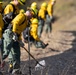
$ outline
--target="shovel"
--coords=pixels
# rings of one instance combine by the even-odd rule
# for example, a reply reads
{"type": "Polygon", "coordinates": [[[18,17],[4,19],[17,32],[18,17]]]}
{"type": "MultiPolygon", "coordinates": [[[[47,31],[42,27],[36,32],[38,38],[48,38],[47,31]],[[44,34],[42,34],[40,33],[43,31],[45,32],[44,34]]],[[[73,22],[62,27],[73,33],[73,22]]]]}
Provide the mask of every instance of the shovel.
{"type": "Polygon", "coordinates": [[[32,54],[30,53],[29,52],[24,46],[20,46],[23,48],[25,49],[23,50],[27,50],[26,51],[36,62],[35,70],[39,70],[44,68],[46,64],[45,61],[45,60],[40,61],[40,62],[36,60],[32,54]]]}
{"type": "Polygon", "coordinates": [[[35,71],[44,69],[46,65],[45,60],[41,60],[43,61],[38,61],[40,62],[36,64],[38,65],[35,66],[35,71]]]}

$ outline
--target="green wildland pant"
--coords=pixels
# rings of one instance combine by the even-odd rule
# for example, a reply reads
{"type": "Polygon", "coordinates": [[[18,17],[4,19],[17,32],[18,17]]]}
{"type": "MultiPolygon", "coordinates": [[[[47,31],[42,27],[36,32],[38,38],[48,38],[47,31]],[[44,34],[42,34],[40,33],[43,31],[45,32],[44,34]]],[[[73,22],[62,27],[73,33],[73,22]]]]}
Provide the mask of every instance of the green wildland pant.
{"type": "Polygon", "coordinates": [[[45,27],[45,31],[46,33],[50,33],[52,30],[52,22],[51,24],[52,17],[51,17],[48,15],[46,15],[45,27]]]}
{"type": "Polygon", "coordinates": [[[42,19],[40,19],[38,25],[38,35],[40,38],[43,31],[44,23],[45,21],[42,19]]]}
{"type": "Polygon", "coordinates": [[[3,59],[5,59],[8,55],[9,60],[9,64],[12,64],[13,66],[13,70],[14,72],[19,70],[20,66],[20,46],[18,41],[14,41],[12,40],[13,34],[13,33],[10,29],[6,29],[3,35],[4,40],[3,41],[3,52],[4,50],[3,55],[3,59]]]}

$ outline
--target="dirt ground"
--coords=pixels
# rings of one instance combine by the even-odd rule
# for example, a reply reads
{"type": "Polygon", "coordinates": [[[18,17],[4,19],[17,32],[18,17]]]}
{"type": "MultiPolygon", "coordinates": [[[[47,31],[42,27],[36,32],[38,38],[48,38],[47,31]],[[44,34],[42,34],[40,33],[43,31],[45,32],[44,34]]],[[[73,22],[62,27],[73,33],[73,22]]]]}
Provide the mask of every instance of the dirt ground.
{"type": "MultiPolygon", "coordinates": [[[[29,72],[29,67],[31,70],[31,75],[76,75],[76,12],[73,12],[76,10],[74,9],[71,10],[71,8],[69,12],[68,10],[69,13],[65,12],[67,11],[63,12],[66,14],[61,14],[56,12],[55,16],[56,15],[58,14],[56,21],[52,24],[52,32],[48,35],[50,36],[48,39],[47,34],[46,35],[44,31],[42,34],[42,35],[41,39],[46,43],[50,43],[49,44],[45,49],[38,48],[40,49],[35,48],[35,47],[33,44],[30,48],[30,53],[39,61],[45,60],[46,65],[45,66],[42,70],[40,69],[36,71],[35,72],[35,67],[36,63],[35,60],[34,60],[31,58],[30,57],[31,61],[29,61],[29,56],[27,52],[22,48],[21,49],[21,70],[24,74],[25,75],[30,75],[29,72]],[[30,63],[30,68],[29,66],[30,63]]],[[[7,71],[8,65],[8,61],[6,58],[6,65],[2,70],[4,74],[5,75],[10,75],[12,74],[8,74],[7,71]]],[[[26,49],[28,49],[28,45],[26,43],[25,45],[26,49]]],[[[76,0],[71,1],[73,0],[69,0],[70,3],[74,2],[76,0]]],[[[60,1],[62,0],[58,0],[58,3],[62,3],[60,1]]],[[[64,0],[63,1],[62,5],[63,4],[65,4],[64,1],[64,0]]],[[[70,7],[73,7],[73,3],[72,6],[70,7]]],[[[38,1],[40,0],[36,0],[38,1]]],[[[68,3],[67,1],[66,3],[68,3]]]]}
{"type": "MultiPolygon", "coordinates": [[[[65,19],[63,23],[63,18],[61,21],[61,19],[52,24],[52,31],[49,38],[46,36],[48,35],[43,32],[42,34],[42,38],[41,38],[46,44],[48,41],[49,45],[48,44],[47,48],[43,49],[40,48],[40,49],[35,48],[33,44],[30,48],[30,50],[31,54],[39,61],[45,60],[46,64],[45,68],[41,70],[40,69],[36,71],[35,72],[35,67],[36,63],[31,57],[30,65],[31,69],[30,67],[31,71],[31,75],[76,75],[76,60],[75,62],[76,56],[76,24],[75,26],[76,22],[76,16],[71,17],[67,22],[65,19]]],[[[29,75],[29,58],[28,54],[25,50],[21,48],[21,70],[24,74],[25,75],[29,75]]],[[[3,70],[4,71],[4,75],[10,75],[5,73],[7,73],[7,69],[6,71],[8,64],[8,62],[6,65],[3,70]]],[[[25,45],[25,46],[28,50],[28,45],[26,44],[25,45]]],[[[7,62],[7,60],[5,61],[7,62]]]]}

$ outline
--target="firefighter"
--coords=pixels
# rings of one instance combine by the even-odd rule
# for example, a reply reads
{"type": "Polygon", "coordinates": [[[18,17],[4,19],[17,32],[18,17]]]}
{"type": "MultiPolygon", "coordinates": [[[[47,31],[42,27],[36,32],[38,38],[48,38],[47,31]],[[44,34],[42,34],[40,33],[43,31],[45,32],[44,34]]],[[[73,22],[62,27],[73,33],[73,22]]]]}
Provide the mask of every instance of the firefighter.
{"type": "Polygon", "coordinates": [[[34,18],[31,23],[30,28],[30,36],[33,37],[34,41],[35,40],[34,44],[36,47],[37,48],[47,48],[45,47],[49,44],[44,44],[40,39],[38,36],[37,32],[38,30],[38,19],[34,18]]]}
{"type": "MultiPolygon", "coordinates": [[[[29,20],[28,27],[27,27],[25,31],[24,29],[23,35],[24,41],[27,42],[28,42],[28,32],[31,22],[32,24],[33,19],[37,18],[35,19],[37,19],[38,15],[37,3],[35,2],[33,2],[30,7],[31,8],[26,8],[29,9],[30,9],[33,15],[32,19],[29,20]]],[[[29,41],[31,44],[32,46],[32,42],[33,43],[36,41],[33,39],[34,38],[30,36],[30,41],[29,41]]]]}
{"type": "Polygon", "coordinates": [[[47,3],[45,2],[44,1],[41,5],[41,7],[38,14],[39,21],[38,28],[38,36],[41,37],[41,34],[43,30],[44,24],[46,19],[47,9],[47,3]]]}
{"type": "Polygon", "coordinates": [[[48,38],[50,34],[49,33],[51,33],[52,29],[52,25],[53,13],[53,9],[55,8],[53,8],[56,1],[57,0],[50,0],[50,2],[48,4],[47,9],[48,15],[46,15],[46,20],[45,25],[45,29],[46,35],[48,33],[48,38]]]}
{"type": "MultiPolygon", "coordinates": [[[[10,29],[5,30],[3,37],[4,35],[4,41],[6,41],[7,44],[5,47],[7,47],[8,52],[7,53],[7,57],[9,53],[10,51],[10,54],[14,57],[11,59],[12,61],[10,65],[12,71],[12,75],[13,74],[21,75],[20,74],[22,75],[20,71],[20,46],[24,46],[24,43],[22,42],[21,35],[22,31],[26,28],[28,23],[28,19],[30,19],[32,15],[30,11],[26,11],[26,13],[21,13],[21,12],[13,19],[11,23],[12,25],[12,29],[10,29]],[[8,33],[6,33],[10,30],[12,30],[8,33]],[[9,40],[9,43],[7,43],[8,42],[9,40]],[[8,41],[7,39],[8,37],[8,41]]],[[[4,59],[6,58],[5,56],[4,59]]],[[[9,57],[10,59],[10,56],[9,57]]]]}
{"type": "MultiPolygon", "coordinates": [[[[13,51],[14,52],[15,51],[19,51],[19,48],[17,49],[16,47],[20,46],[18,45],[20,44],[14,43],[13,48],[11,48],[11,50],[9,45],[9,48],[8,48],[7,49],[7,45],[11,43],[11,37],[9,37],[9,36],[13,35],[11,33],[11,26],[12,28],[11,24],[10,27],[9,25],[10,29],[6,29],[3,34],[3,39],[4,37],[3,43],[4,43],[3,46],[4,47],[3,50],[4,51],[3,55],[3,59],[5,59],[6,58],[9,51],[9,50],[10,49],[10,52],[8,57],[9,59],[9,72],[13,73],[12,72],[12,70],[14,74],[17,69],[18,72],[20,65],[18,65],[19,63],[18,64],[19,60],[20,59],[17,60],[15,59],[13,51]],[[7,38],[8,36],[8,39],[5,38],[7,38]],[[13,66],[13,71],[12,69],[13,66]],[[11,34],[12,35],[10,35],[10,34],[11,34]],[[6,36],[4,36],[4,35],[5,35],[6,36]],[[17,46],[15,46],[15,45],[16,45],[17,46]]],[[[11,12],[12,12],[16,15],[15,16],[19,14],[19,7],[17,6],[21,5],[25,5],[26,0],[13,0],[5,7],[4,12],[5,15],[11,12]],[[14,6],[14,7],[13,8],[13,6],[14,6]]],[[[20,55],[20,52],[18,52],[17,56],[18,55],[20,55]]],[[[8,27],[7,26],[7,28],[8,28],[8,27]]]]}

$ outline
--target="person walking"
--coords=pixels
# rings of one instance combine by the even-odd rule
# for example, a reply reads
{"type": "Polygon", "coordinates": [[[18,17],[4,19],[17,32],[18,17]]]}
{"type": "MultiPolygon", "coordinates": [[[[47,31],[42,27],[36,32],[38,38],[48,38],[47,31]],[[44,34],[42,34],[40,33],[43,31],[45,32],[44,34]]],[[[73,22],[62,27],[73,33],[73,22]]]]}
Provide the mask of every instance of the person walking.
{"type": "Polygon", "coordinates": [[[38,14],[39,23],[38,24],[38,35],[40,38],[43,31],[44,24],[46,19],[47,9],[47,3],[45,2],[44,1],[41,5],[41,7],[38,14]]]}
{"type": "Polygon", "coordinates": [[[38,20],[38,14],[37,3],[35,2],[33,2],[29,8],[26,9],[30,9],[32,13],[33,14],[31,19],[29,20],[28,27],[27,26],[26,30],[23,31],[23,37],[26,43],[27,41],[28,43],[28,37],[30,37],[30,41],[29,41],[32,47],[32,43],[33,45],[36,40],[34,40],[34,38],[30,35],[28,35],[28,31],[30,31],[29,28],[33,20],[36,19],[38,20]]]}
{"type": "Polygon", "coordinates": [[[46,48],[48,44],[44,44],[40,39],[38,36],[37,32],[38,30],[38,21],[35,17],[35,20],[34,18],[30,26],[31,27],[30,31],[30,35],[35,39],[35,44],[36,48],[46,48]]]}
{"type": "Polygon", "coordinates": [[[46,16],[45,27],[45,31],[47,35],[48,33],[48,37],[50,37],[50,34],[52,30],[52,23],[53,15],[54,5],[56,1],[57,0],[50,0],[50,2],[48,4],[47,8],[47,12],[48,14],[46,16]]]}
{"type": "MultiPolygon", "coordinates": [[[[14,43],[13,48],[7,48],[7,45],[9,45],[11,43],[11,41],[12,40],[10,36],[12,36],[12,32],[11,29],[10,29],[11,28],[11,24],[9,25],[8,24],[6,26],[4,25],[4,27],[5,29],[4,29],[5,30],[3,34],[3,38],[5,39],[3,40],[3,56],[2,56],[2,59],[4,60],[7,56],[8,54],[9,53],[8,59],[9,58],[9,72],[11,72],[12,73],[12,71],[15,73],[16,70],[20,70],[18,69],[19,68],[17,59],[16,61],[14,56],[12,53],[15,50],[16,51],[16,44],[18,48],[19,45],[17,45],[17,43],[14,43]],[[12,70],[12,67],[16,67],[17,69],[14,68],[13,70],[12,70]],[[10,53],[9,53],[9,50],[10,50],[10,53]],[[9,26],[10,28],[8,29],[9,26]],[[15,65],[17,65],[15,66],[15,65]],[[17,67],[16,67],[17,66],[17,67]]],[[[15,15],[14,17],[19,14],[19,7],[18,7],[19,5],[25,5],[25,2],[26,0],[13,0],[5,7],[5,9],[4,9],[4,15],[6,15],[9,14],[10,12],[13,12],[15,15]]],[[[19,51],[17,55],[19,55],[19,51]]],[[[18,49],[19,50],[19,48],[18,49]]],[[[11,46],[10,46],[11,47],[11,46]]],[[[19,60],[19,59],[18,59],[19,60]]]]}
{"type": "Polygon", "coordinates": [[[20,54],[21,56],[20,51],[20,46],[24,47],[22,46],[24,46],[24,42],[23,44],[21,37],[21,34],[25,28],[26,28],[28,23],[28,19],[32,18],[30,17],[32,16],[30,11],[26,11],[26,13],[20,13],[13,19],[11,23],[12,27],[11,29],[7,29],[7,31],[6,29],[3,36],[4,38],[4,42],[7,43],[4,47],[5,48],[7,48],[7,54],[4,55],[3,59],[5,59],[8,55],[10,53],[9,57],[9,61],[11,58],[12,61],[10,63],[10,69],[12,70],[9,70],[13,73],[11,74],[18,75],[22,75],[21,71],[20,70],[20,54]],[[9,34],[8,32],[10,30],[9,34]],[[7,39],[8,37],[8,41],[7,39]],[[12,54],[12,58],[11,56],[12,54]]]}
{"type": "Polygon", "coordinates": [[[34,44],[36,48],[46,48],[47,44],[43,43],[40,39],[38,35],[38,22],[39,22],[36,16],[33,15],[35,15],[35,11],[34,13],[32,9],[30,9],[32,13],[32,19],[30,19],[30,23],[27,28],[23,31],[23,37],[25,41],[25,43],[28,42],[30,42],[32,44],[33,43],[34,44]],[[28,36],[30,40],[31,41],[28,41],[28,36]],[[29,31],[29,36],[28,33],[28,29],[29,31]],[[29,30],[29,28],[30,28],[30,29],[29,30]]]}

